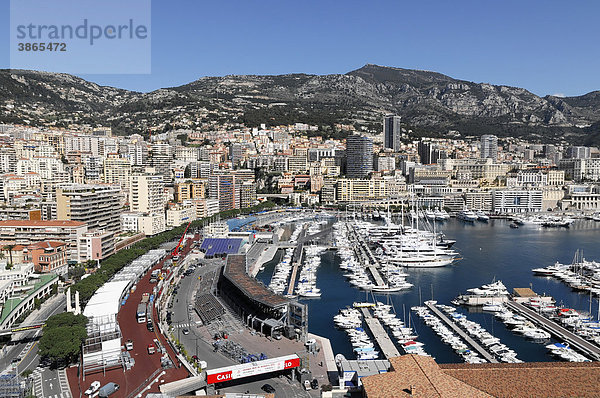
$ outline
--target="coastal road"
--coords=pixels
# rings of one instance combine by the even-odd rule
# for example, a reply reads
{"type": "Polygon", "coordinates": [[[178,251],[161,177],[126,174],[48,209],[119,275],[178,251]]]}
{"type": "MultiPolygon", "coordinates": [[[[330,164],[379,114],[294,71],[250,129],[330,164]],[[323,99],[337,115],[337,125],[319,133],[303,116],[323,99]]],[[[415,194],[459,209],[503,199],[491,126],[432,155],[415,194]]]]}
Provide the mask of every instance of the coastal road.
{"type": "MultiPolygon", "coordinates": [[[[38,355],[38,343],[42,333],[41,329],[28,332],[22,332],[17,336],[13,337],[20,340],[2,357],[1,363],[4,369],[15,366],[19,374],[26,370],[32,370],[34,394],[39,398],[48,397],[67,398],[71,397],[66,381],[66,377],[64,373],[61,369],[52,369],[47,366],[40,364],[40,359],[38,355]]],[[[51,316],[64,311],[66,303],[65,296],[61,294],[43,304],[38,313],[34,316],[28,319],[25,323],[35,323],[36,321],[46,319],[51,316]]]]}
{"type": "MultiPolygon", "coordinates": [[[[39,329],[26,332],[21,332],[12,336],[12,341],[0,351],[0,369],[6,369],[16,363],[18,363],[19,372],[31,368],[31,361],[27,359],[37,355],[37,338],[41,335],[39,329]]],[[[66,300],[64,295],[60,294],[43,304],[38,312],[34,315],[27,318],[24,324],[32,324],[40,320],[44,320],[53,315],[64,311],[66,300]]]]}

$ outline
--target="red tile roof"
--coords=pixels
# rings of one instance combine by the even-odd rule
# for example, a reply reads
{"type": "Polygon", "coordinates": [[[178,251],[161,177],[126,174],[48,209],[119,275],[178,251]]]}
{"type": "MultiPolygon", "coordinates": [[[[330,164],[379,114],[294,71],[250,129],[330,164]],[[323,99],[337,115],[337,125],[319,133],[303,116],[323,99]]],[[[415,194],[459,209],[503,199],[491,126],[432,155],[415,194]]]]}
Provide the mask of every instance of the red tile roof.
{"type": "Polygon", "coordinates": [[[497,397],[542,397],[546,398],[559,397],[600,397],[600,362],[579,363],[559,362],[534,362],[532,363],[506,364],[485,364],[477,365],[455,364],[443,364],[439,367],[447,374],[497,397]]]}
{"type": "Polygon", "coordinates": [[[406,355],[389,359],[393,369],[386,373],[371,376],[363,377],[362,381],[367,398],[379,397],[383,398],[394,397],[460,397],[479,398],[490,397],[490,395],[460,380],[445,374],[431,357],[412,355],[406,355]]]}
{"type": "Polygon", "coordinates": [[[40,242],[34,243],[28,246],[29,249],[47,248],[49,247],[54,248],[67,245],[63,242],[59,241],[42,241],[40,242]]]}
{"type": "Polygon", "coordinates": [[[387,373],[364,377],[362,381],[367,397],[496,397],[600,397],[600,362],[579,363],[557,362],[541,362],[510,364],[505,363],[495,364],[437,364],[432,358],[413,355],[405,355],[390,359],[392,369],[387,373]]]}

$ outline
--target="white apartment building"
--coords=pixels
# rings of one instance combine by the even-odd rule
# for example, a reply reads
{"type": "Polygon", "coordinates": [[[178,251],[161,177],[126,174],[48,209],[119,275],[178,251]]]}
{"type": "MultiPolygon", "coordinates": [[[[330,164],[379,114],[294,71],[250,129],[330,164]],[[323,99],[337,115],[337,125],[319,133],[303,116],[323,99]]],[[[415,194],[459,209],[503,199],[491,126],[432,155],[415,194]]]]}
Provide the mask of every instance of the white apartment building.
{"type": "Polygon", "coordinates": [[[121,227],[122,231],[127,232],[138,232],[139,230],[138,223],[138,219],[141,213],[133,212],[126,212],[121,214],[120,219],[121,217],[121,227]]]}
{"type": "Polygon", "coordinates": [[[539,212],[543,210],[543,194],[541,190],[520,190],[506,189],[504,190],[493,190],[492,193],[493,211],[498,214],[517,213],[539,212]]]}
{"type": "Polygon", "coordinates": [[[76,221],[59,221],[55,220],[49,221],[17,220],[8,220],[4,221],[0,221],[0,241],[9,242],[26,246],[30,244],[45,241],[62,241],[66,243],[68,248],[67,256],[69,260],[77,261],[78,257],[77,242],[79,237],[88,232],[88,228],[85,223],[76,221]]]}
{"type": "MultiPolygon", "coordinates": [[[[26,285],[29,280],[34,274],[34,265],[31,261],[26,263],[14,264],[12,268],[7,270],[4,266],[0,266],[0,281],[12,281],[12,287],[17,288],[26,285]]],[[[3,261],[6,263],[6,260],[3,261]]]]}
{"type": "Polygon", "coordinates": [[[213,215],[219,213],[219,199],[201,198],[196,198],[183,201],[184,204],[189,204],[195,207],[196,213],[196,219],[200,219],[212,216],[213,215]]]}
{"type": "Polygon", "coordinates": [[[131,165],[129,160],[125,158],[121,158],[116,154],[111,154],[104,162],[104,181],[106,184],[119,185],[122,190],[128,191],[130,186],[131,169],[131,165]]]}
{"type": "Polygon", "coordinates": [[[165,221],[165,217],[164,212],[160,214],[143,214],[138,217],[138,230],[143,233],[147,236],[153,236],[166,230],[165,221]]]}
{"type": "Polygon", "coordinates": [[[473,192],[467,192],[464,194],[465,202],[465,206],[469,209],[478,210],[482,210],[486,212],[492,211],[492,192],[488,191],[477,191],[473,192]]]}
{"type": "Polygon", "coordinates": [[[226,238],[229,233],[229,228],[227,223],[219,221],[220,222],[214,222],[205,227],[203,231],[204,236],[214,238],[226,238]]]}
{"type": "Polygon", "coordinates": [[[501,163],[494,163],[494,160],[490,158],[480,159],[469,159],[441,159],[437,162],[443,170],[452,170],[457,172],[457,175],[460,174],[470,173],[470,178],[477,179],[484,179],[488,181],[494,181],[496,178],[504,176],[512,169],[517,166],[513,164],[501,163]]]}
{"type": "Polygon", "coordinates": [[[559,168],[564,171],[566,175],[576,181],[600,181],[600,158],[583,158],[581,159],[562,159],[559,163],[559,168]]]}
{"type": "Polygon", "coordinates": [[[139,212],[153,214],[160,214],[164,213],[165,204],[164,187],[163,177],[159,174],[134,174],[131,178],[129,197],[130,210],[134,212],[139,212]]]}
{"type": "Polygon", "coordinates": [[[336,200],[343,202],[379,200],[384,199],[388,197],[388,185],[386,180],[380,179],[364,180],[366,179],[338,179],[336,190],[336,200]]]}
{"type": "Polygon", "coordinates": [[[190,222],[196,220],[196,210],[195,206],[189,205],[178,205],[167,209],[166,214],[166,225],[169,227],[176,227],[190,222]]]}

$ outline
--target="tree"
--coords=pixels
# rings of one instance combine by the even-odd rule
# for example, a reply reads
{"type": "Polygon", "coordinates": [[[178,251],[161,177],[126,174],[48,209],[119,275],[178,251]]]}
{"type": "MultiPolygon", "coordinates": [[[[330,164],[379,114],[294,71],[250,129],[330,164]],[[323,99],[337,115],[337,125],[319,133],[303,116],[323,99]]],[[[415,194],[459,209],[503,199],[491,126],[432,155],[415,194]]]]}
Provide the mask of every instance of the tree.
{"type": "Polygon", "coordinates": [[[39,352],[40,356],[48,358],[55,362],[62,361],[69,363],[77,359],[81,351],[81,346],[87,337],[87,329],[86,331],[87,318],[82,315],[75,315],[71,313],[60,313],[49,318],[43,330],[43,334],[39,344],[39,352]]]}
{"type": "Polygon", "coordinates": [[[10,261],[6,268],[7,269],[11,269],[13,265],[12,250],[17,246],[13,244],[9,244],[11,245],[5,245],[3,249],[8,251],[9,257],[10,257],[10,261]]]}

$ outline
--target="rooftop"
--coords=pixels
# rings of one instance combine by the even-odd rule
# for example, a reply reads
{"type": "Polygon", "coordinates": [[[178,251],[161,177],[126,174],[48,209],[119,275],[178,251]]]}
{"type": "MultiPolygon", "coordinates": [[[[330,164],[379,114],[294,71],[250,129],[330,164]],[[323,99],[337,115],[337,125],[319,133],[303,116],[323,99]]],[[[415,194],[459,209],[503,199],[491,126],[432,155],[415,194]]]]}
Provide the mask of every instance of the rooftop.
{"type": "Polygon", "coordinates": [[[256,217],[248,217],[244,218],[235,218],[227,220],[227,223],[230,231],[234,231],[239,229],[243,227],[256,221],[256,217]]]}
{"type": "Polygon", "coordinates": [[[561,362],[529,362],[531,363],[507,364],[483,364],[477,365],[453,364],[443,364],[439,367],[448,375],[453,377],[496,397],[513,397],[517,396],[536,397],[600,397],[600,386],[598,382],[600,378],[600,362],[581,363],[561,362]]]}
{"type": "Polygon", "coordinates": [[[411,397],[491,397],[487,393],[445,373],[437,364],[433,358],[416,355],[406,355],[389,359],[392,367],[390,372],[364,377],[362,381],[367,397],[411,397]]]}
{"type": "Polygon", "coordinates": [[[513,291],[514,295],[520,297],[536,297],[538,296],[532,289],[528,288],[514,288],[513,291]]]}
{"type": "Polygon", "coordinates": [[[67,245],[64,242],[60,241],[42,241],[40,242],[34,243],[28,246],[28,248],[32,249],[36,249],[40,248],[44,249],[49,248],[55,248],[67,245]]]}
{"type": "Polygon", "coordinates": [[[366,394],[369,398],[376,397],[396,397],[411,396],[420,397],[568,397],[600,397],[600,363],[596,362],[581,363],[559,362],[537,362],[513,364],[504,363],[492,364],[437,364],[433,358],[414,355],[405,355],[389,359],[392,366],[390,372],[366,377],[362,379],[366,394]]]}
{"type": "Polygon", "coordinates": [[[227,258],[227,263],[222,274],[241,290],[250,298],[270,307],[277,307],[288,303],[287,299],[280,295],[275,294],[262,284],[257,281],[246,273],[246,266],[245,255],[229,255],[227,258]]]}
{"type": "Polygon", "coordinates": [[[242,243],[242,239],[215,238],[205,238],[202,243],[200,249],[205,251],[206,256],[211,256],[227,254],[237,254],[239,250],[242,243]]]}
{"type": "Polygon", "coordinates": [[[64,220],[4,220],[0,222],[0,227],[78,227],[86,225],[86,223],[78,221],[64,220]]]}

